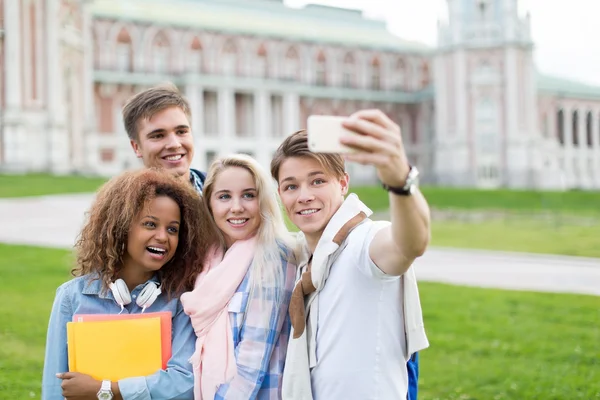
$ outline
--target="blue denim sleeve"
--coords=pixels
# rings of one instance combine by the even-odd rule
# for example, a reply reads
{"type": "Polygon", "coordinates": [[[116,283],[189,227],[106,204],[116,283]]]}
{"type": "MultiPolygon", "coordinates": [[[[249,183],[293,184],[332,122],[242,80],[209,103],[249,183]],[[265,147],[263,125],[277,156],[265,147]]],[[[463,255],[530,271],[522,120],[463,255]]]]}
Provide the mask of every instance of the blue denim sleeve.
{"type": "Polygon", "coordinates": [[[188,315],[184,314],[182,304],[177,300],[177,310],[172,322],[172,355],[167,364],[167,369],[145,377],[136,377],[119,380],[118,385],[124,400],[179,399],[193,399],[193,390],[194,380],[192,366],[189,359],[194,352],[196,337],[188,315]]]}
{"type": "Polygon", "coordinates": [[[68,291],[64,286],[60,286],[57,290],[50,317],[47,334],[42,384],[42,400],[63,400],[61,385],[62,381],[55,377],[57,373],[68,372],[67,337],[66,324],[71,321],[73,313],[71,301],[68,295],[68,291]]]}

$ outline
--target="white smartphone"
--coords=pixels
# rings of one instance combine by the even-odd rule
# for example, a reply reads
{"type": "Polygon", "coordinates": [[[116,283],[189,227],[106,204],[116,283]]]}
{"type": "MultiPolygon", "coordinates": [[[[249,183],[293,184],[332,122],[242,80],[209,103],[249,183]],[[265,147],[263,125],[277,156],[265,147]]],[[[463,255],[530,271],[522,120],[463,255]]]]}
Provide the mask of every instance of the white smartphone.
{"type": "Polygon", "coordinates": [[[340,143],[340,137],[350,135],[357,135],[359,134],[343,127],[342,122],[347,117],[317,115],[308,116],[307,125],[308,146],[310,151],[317,153],[351,153],[357,151],[340,143]]]}

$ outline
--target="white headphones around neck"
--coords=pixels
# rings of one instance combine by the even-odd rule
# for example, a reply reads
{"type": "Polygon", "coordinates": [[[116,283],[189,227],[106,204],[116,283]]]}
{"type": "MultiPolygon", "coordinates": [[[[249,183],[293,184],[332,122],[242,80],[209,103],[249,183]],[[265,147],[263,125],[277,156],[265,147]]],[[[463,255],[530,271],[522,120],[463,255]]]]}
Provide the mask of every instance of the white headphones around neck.
{"type": "MultiPolygon", "coordinates": [[[[160,287],[157,282],[149,281],[141,291],[136,300],[137,305],[142,308],[142,314],[146,308],[150,307],[161,293],[160,287]]],[[[125,305],[131,304],[131,295],[127,286],[123,279],[118,279],[109,285],[115,300],[121,307],[121,313],[123,310],[125,305]]]]}

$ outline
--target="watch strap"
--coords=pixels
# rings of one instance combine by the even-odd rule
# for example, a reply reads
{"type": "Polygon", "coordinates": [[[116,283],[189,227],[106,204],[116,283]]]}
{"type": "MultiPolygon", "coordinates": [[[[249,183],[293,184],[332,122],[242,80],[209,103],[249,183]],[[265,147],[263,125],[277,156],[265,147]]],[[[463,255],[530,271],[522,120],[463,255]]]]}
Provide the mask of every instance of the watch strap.
{"type": "Polygon", "coordinates": [[[382,183],[383,188],[389,192],[393,193],[397,195],[408,196],[412,194],[415,186],[418,175],[418,172],[415,166],[409,165],[409,171],[407,176],[405,185],[401,187],[390,186],[384,183],[382,183]]]}

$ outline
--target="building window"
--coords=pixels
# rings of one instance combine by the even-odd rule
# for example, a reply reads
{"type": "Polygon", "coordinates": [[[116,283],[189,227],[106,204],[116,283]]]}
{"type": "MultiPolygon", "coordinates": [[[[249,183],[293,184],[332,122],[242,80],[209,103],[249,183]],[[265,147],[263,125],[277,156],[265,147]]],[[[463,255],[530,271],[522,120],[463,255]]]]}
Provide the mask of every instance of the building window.
{"type": "Polygon", "coordinates": [[[235,121],[236,127],[235,125],[236,136],[241,137],[252,137],[254,133],[254,96],[252,95],[241,93],[235,93],[235,112],[236,116],[235,121]]]}
{"type": "Polygon", "coordinates": [[[192,49],[189,53],[187,60],[186,59],[187,65],[187,71],[190,73],[198,73],[202,72],[202,51],[200,50],[196,50],[192,49]]]}
{"type": "Polygon", "coordinates": [[[266,48],[263,43],[259,48],[257,52],[255,72],[256,76],[261,77],[259,78],[264,78],[268,77],[268,58],[266,48]]]}
{"type": "Polygon", "coordinates": [[[496,106],[492,99],[488,98],[484,98],[477,103],[475,113],[475,123],[477,135],[476,134],[479,151],[485,154],[495,154],[497,151],[497,113],[496,106]]]}
{"type": "Polygon", "coordinates": [[[129,72],[133,70],[132,66],[133,62],[132,40],[128,32],[125,28],[122,28],[117,37],[116,56],[116,67],[118,71],[123,72],[129,72]]]}
{"type": "Polygon", "coordinates": [[[351,53],[347,53],[343,59],[342,72],[342,87],[352,88],[356,87],[356,67],[354,58],[351,53]]]}
{"type": "Polygon", "coordinates": [[[593,143],[592,122],[592,113],[588,111],[586,118],[586,130],[587,146],[592,149],[593,143]]]}
{"type": "Polygon", "coordinates": [[[153,72],[161,74],[167,73],[169,72],[170,52],[170,44],[167,37],[163,32],[159,32],[155,37],[153,44],[152,58],[153,66],[153,72]]]}
{"type": "Polygon", "coordinates": [[[116,50],[116,66],[118,71],[123,72],[130,72],[132,69],[132,56],[131,45],[128,43],[118,43],[116,50]]]}
{"type": "Polygon", "coordinates": [[[483,165],[478,168],[478,177],[480,180],[487,181],[496,181],[500,178],[500,174],[499,170],[497,166],[492,164],[487,164],[489,165],[483,165]]]}
{"type": "Polygon", "coordinates": [[[228,40],[225,44],[223,51],[223,58],[222,63],[223,73],[226,75],[235,75],[237,71],[237,52],[238,54],[237,48],[233,40],[228,40]]]}
{"type": "Polygon", "coordinates": [[[210,166],[217,157],[217,153],[214,151],[206,151],[205,155],[206,161],[206,169],[208,170],[210,166]]]}
{"type": "Polygon", "coordinates": [[[271,95],[271,133],[273,137],[284,137],[286,133],[284,132],[283,117],[283,97],[280,95],[271,95]]]}
{"type": "Polygon", "coordinates": [[[580,146],[579,145],[579,134],[578,130],[579,126],[578,116],[578,112],[577,110],[573,112],[572,117],[572,144],[576,147],[580,146]]]}
{"type": "Polygon", "coordinates": [[[186,68],[187,72],[192,73],[198,73],[202,72],[203,68],[202,51],[202,46],[200,40],[195,36],[191,43],[188,56],[186,58],[186,68]]]}
{"type": "Polygon", "coordinates": [[[300,80],[300,60],[298,52],[295,47],[290,47],[285,54],[284,61],[282,77],[285,80],[295,81],[300,80]]]}
{"type": "Polygon", "coordinates": [[[396,64],[394,74],[394,88],[397,90],[405,90],[406,67],[404,61],[401,59],[399,59],[396,64]]]}
{"type": "Polygon", "coordinates": [[[424,88],[428,86],[430,81],[429,67],[426,61],[423,61],[423,62],[421,66],[421,87],[424,88]]]}
{"type": "Polygon", "coordinates": [[[557,124],[558,140],[561,146],[564,146],[565,142],[564,121],[564,112],[562,109],[558,111],[557,116],[557,120],[556,118],[557,124]]]}
{"type": "Polygon", "coordinates": [[[110,163],[114,161],[115,157],[115,153],[114,149],[109,149],[105,148],[100,150],[100,158],[103,163],[110,163]]]}
{"type": "Polygon", "coordinates": [[[203,94],[204,133],[206,137],[214,137],[218,136],[219,129],[218,124],[218,97],[216,92],[209,91],[205,91],[203,94]]]}
{"type": "Polygon", "coordinates": [[[315,75],[316,73],[315,81],[316,85],[321,86],[327,86],[327,64],[325,56],[322,50],[318,55],[316,62],[315,75]]]}
{"type": "Polygon", "coordinates": [[[371,88],[374,90],[381,90],[381,70],[380,63],[378,58],[374,57],[371,63],[371,88]]]}

